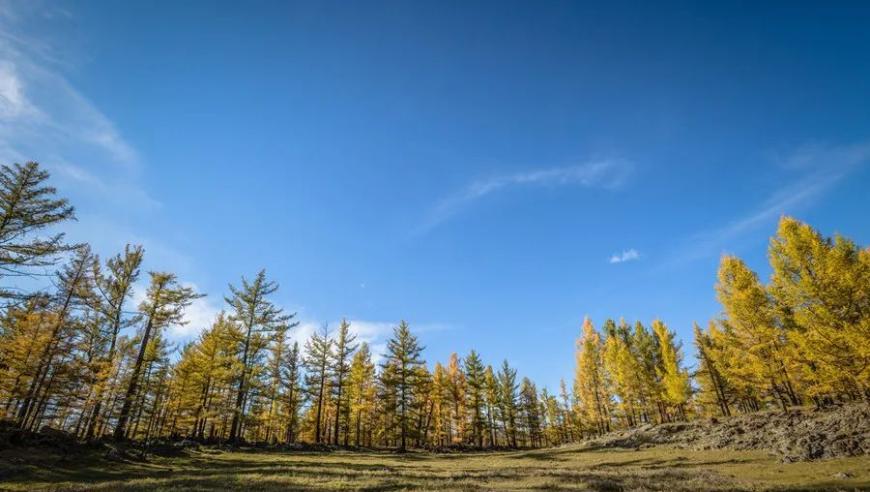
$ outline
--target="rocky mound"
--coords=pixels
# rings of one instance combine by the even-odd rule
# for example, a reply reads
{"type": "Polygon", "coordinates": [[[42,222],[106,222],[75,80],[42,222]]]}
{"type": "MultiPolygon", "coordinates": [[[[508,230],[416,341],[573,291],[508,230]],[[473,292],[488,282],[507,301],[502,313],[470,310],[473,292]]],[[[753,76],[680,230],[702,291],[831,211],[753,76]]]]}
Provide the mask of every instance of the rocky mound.
{"type": "Polygon", "coordinates": [[[633,429],[611,433],[589,442],[589,446],[638,448],[661,444],[669,444],[684,448],[698,450],[726,448],[741,450],[766,450],[780,455],[785,462],[813,460],[870,454],[870,404],[860,403],[825,409],[800,408],[792,409],[787,412],[765,412],[737,416],[719,421],[714,419],[693,422],[643,426],[633,429]]]}

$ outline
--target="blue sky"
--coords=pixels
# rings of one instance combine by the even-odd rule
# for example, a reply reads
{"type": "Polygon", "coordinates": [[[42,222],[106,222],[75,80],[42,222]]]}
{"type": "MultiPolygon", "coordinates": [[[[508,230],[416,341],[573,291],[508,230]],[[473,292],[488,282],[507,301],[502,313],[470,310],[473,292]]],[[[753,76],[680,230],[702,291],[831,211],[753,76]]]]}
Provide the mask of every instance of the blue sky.
{"type": "Polygon", "coordinates": [[[38,160],[51,170],[56,184],[77,205],[79,221],[70,227],[71,238],[90,241],[102,255],[114,254],[128,241],[146,245],[146,268],[172,271],[210,295],[191,309],[189,326],[169,331],[179,341],[193,337],[222,306],[226,285],[263,267],[283,286],[275,299],[302,319],[299,338],[321,323],[351,318],[364,338],[380,347],[392,324],[404,317],[418,331],[430,362],[476,347],[491,364],[507,356],[521,372],[550,387],[572,374],[574,341],[585,314],[599,324],[607,317],[666,321],[689,345],[692,321],[705,322],[719,313],[713,289],[718,258],[724,252],[739,254],[766,277],[765,245],[781,213],[793,214],[830,234],[838,231],[866,245],[870,240],[870,97],[870,7],[844,2],[835,8],[794,2],[666,3],[490,2],[89,2],[2,2],[0,10],[0,156],[4,162],[38,160]]]}

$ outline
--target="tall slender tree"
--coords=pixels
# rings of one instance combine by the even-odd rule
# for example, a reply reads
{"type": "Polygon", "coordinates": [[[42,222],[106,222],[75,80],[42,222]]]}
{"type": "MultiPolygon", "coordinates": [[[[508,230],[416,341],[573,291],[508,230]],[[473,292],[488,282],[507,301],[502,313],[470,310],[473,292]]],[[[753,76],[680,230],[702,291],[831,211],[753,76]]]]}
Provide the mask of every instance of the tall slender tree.
{"type": "Polygon", "coordinates": [[[581,336],[578,342],[576,357],[576,369],[574,385],[574,392],[580,403],[580,408],[586,421],[593,423],[596,432],[603,433],[610,429],[609,413],[608,411],[611,399],[608,389],[607,378],[603,365],[601,339],[588,317],[584,319],[581,336]]]}
{"type": "Polygon", "coordinates": [[[138,354],[133,365],[123,403],[114,432],[115,440],[125,440],[130,413],[135,400],[138,396],[140,378],[146,358],[146,354],[152,337],[163,328],[172,325],[184,324],[184,310],[196,299],[203,296],[198,294],[190,287],[183,286],[179,284],[174,274],[162,272],[149,272],[151,281],[145,298],[139,306],[139,311],[146,317],[138,354]]]}
{"type": "Polygon", "coordinates": [[[286,442],[295,442],[296,432],[298,425],[298,417],[301,398],[300,393],[300,383],[301,365],[299,343],[294,341],[284,360],[283,374],[284,386],[284,396],[286,427],[286,442]]]}
{"type": "Polygon", "coordinates": [[[322,431],[323,417],[329,373],[329,366],[332,359],[333,341],[329,336],[328,325],[324,324],[319,332],[315,332],[305,344],[305,354],[303,359],[306,370],[305,380],[308,398],[313,402],[315,424],[314,435],[314,440],[318,443],[322,442],[322,431]]]}
{"type": "Polygon", "coordinates": [[[279,287],[276,282],[267,280],[265,270],[260,270],[251,283],[243,277],[241,288],[229,286],[231,295],[224,299],[232,309],[231,319],[240,324],[243,337],[241,344],[241,370],[238,378],[235,404],[229,439],[235,443],[240,440],[249,386],[249,379],[253,363],[257,360],[260,350],[269,345],[278,332],[294,327],[299,323],[290,323],[296,314],[284,314],[282,309],[268,299],[279,287]]]}
{"type": "Polygon", "coordinates": [[[500,403],[503,426],[511,447],[517,448],[517,436],[516,421],[518,413],[518,385],[516,380],[517,376],[516,370],[510,367],[507,360],[504,360],[498,374],[498,380],[500,392],[500,403]]]}
{"type": "Polygon", "coordinates": [[[364,433],[368,433],[370,420],[375,406],[375,366],[371,359],[371,354],[368,344],[363,342],[353,356],[350,368],[349,379],[349,394],[350,408],[355,429],[354,434],[354,443],[358,446],[363,445],[364,433]]]}
{"type": "Polygon", "coordinates": [[[485,393],[486,385],[484,367],[482,362],[476,351],[472,350],[465,358],[465,376],[467,384],[466,400],[471,416],[472,441],[479,447],[483,447],[483,430],[484,426],[483,413],[483,408],[485,401],[485,393]]]}
{"type": "Polygon", "coordinates": [[[87,428],[85,437],[89,439],[93,437],[101,416],[103,400],[107,382],[111,380],[112,373],[117,366],[116,356],[117,340],[121,329],[134,322],[135,318],[125,319],[124,305],[131,293],[134,283],[137,281],[144,252],[142,246],[132,246],[127,244],[123,253],[111,258],[106,262],[107,273],[97,272],[95,276],[95,284],[101,299],[101,313],[106,322],[110,342],[108,350],[100,360],[96,385],[95,403],[87,428]]]}
{"type": "Polygon", "coordinates": [[[355,343],[356,335],[350,332],[350,323],[343,319],[336,334],[335,349],[333,353],[332,370],[334,381],[333,389],[335,394],[335,401],[334,432],[333,444],[338,446],[340,431],[344,430],[344,444],[347,445],[350,407],[344,390],[347,377],[350,370],[350,359],[357,347],[355,343]],[[343,420],[344,428],[340,425],[343,420]]]}
{"type": "Polygon", "coordinates": [[[396,387],[398,412],[397,417],[400,434],[399,452],[404,452],[407,448],[408,431],[411,425],[409,408],[414,395],[415,379],[418,367],[425,363],[420,357],[423,348],[419,344],[416,337],[411,333],[406,321],[402,321],[394,330],[393,336],[389,341],[387,359],[383,366],[395,369],[388,380],[396,387]]]}

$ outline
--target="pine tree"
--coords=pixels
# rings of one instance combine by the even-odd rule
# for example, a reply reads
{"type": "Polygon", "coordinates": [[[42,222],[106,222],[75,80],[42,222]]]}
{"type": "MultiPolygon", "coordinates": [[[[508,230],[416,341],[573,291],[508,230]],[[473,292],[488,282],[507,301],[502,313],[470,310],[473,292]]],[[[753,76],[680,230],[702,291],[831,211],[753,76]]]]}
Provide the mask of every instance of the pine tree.
{"type": "Polygon", "coordinates": [[[511,447],[517,448],[517,428],[516,421],[518,413],[518,386],[516,380],[517,375],[515,370],[510,367],[507,360],[504,360],[498,375],[499,393],[499,402],[503,425],[506,435],[511,447]]]}
{"type": "Polygon", "coordinates": [[[541,446],[541,422],[540,407],[538,399],[536,386],[527,378],[523,378],[519,390],[519,407],[521,419],[525,426],[528,438],[528,442],[530,446],[535,447],[541,446]]]}
{"type": "Polygon", "coordinates": [[[422,349],[415,336],[411,334],[408,325],[404,320],[394,330],[393,336],[388,343],[388,353],[384,368],[391,367],[393,371],[387,379],[396,389],[396,393],[398,412],[396,416],[400,434],[399,452],[405,452],[407,444],[408,432],[411,424],[409,410],[410,404],[414,396],[415,382],[418,367],[425,363],[420,357],[422,349]]]}
{"type": "Polygon", "coordinates": [[[472,440],[479,448],[483,446],[483,431],[484,427],[483,412],[483,408],[485,401],[485,392],[486,384],[483,364],[479,356],[473,349],[465,359],[466,399],[466,407],[470,411],[471,420],[472,440]]]}

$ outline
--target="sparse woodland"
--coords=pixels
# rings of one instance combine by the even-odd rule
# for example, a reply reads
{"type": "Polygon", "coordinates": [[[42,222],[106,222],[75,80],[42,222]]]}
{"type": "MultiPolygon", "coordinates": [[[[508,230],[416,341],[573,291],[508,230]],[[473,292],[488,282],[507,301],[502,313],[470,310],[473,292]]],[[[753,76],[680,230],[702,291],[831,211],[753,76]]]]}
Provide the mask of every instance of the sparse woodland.
{"type": "Polygon", "coordinates": [[[185,310],[200,294],[170,272],[142,272],[143,247],[131,245],[109,258],[100,258],[85,244],[69,244],[62,233],[64,223],[74,218],[74,208],[48,184],[49,175],[35,163],[1,167],[0,176],[0,408],[3,417],[22,429],[36,431],[48,427],[66,431],[83,440],[99,438],[144,441],[167,438],[240,443],[321,443],[342,446],[412,448],[477,447],[547,447],[580,440],[615,429],[802,405],[827,406],[870,397],[870,251],[839,235],[828,239],[808,225],[784,216],[768,248],[772,274],[765,284],[739,257],[722,257],[715,289],[723,308],[721,317],[694,328],[697,368],[689,369],[683,361],[685,347],[662,320],[645,323],[607,319],[597,327],[587,318],[579,329],[573,382],[546,389],[519,375],[507,360],[490,365],[476,350],[439,363],[425,360],[424,346],[407,322],[399,322],[378,365],[368,344],[358,343],[348,322],[316,332],[302,345],[288,341],[297,325],[295,313],[285,312],[271,301],[279,285],[263,271],[233,283],[225,295],[225,311],[192,342],[179,347],[165,337],[167,327],[183,321],[185,310]],[[144,301],[134,306],[131,292],[137,283],[148,284],[144,301]],[[25,285],[51,286],[44,290],[22,290],[25,285]]]}

